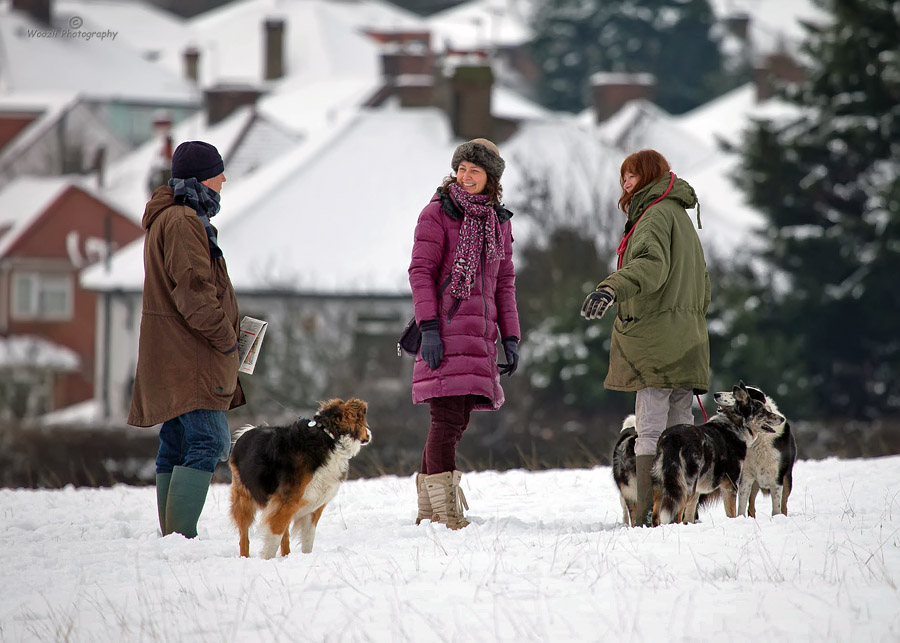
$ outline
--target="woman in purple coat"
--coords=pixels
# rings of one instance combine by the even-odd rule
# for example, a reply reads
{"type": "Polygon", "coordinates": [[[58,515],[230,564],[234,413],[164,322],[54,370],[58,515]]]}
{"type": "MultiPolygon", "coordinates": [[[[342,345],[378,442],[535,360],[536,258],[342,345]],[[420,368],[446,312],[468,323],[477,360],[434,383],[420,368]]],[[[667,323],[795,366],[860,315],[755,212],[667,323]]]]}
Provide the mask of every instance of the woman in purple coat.
{"type": "Polygon", "coordinates": [[[409,275],[416,317],[422,332],[421,347],[414,366],[412,389],[413,402],[430,404],[431,423],[422,458],[421,472],[417,476],[418,506],[417,524],[425,518],[457,530],[469,524],[462,512],[466,501],[459,486],[461,474],[456,468],[456,450],[473,410],[496,410],[505,402],[499,374],[513,375],[517,367],[520,332],[515,295],[515,271],[512,259],[511,213],[500,204],[502,190],[500,179],[506,165],[493,142],[479,138],[459,145],[451,160],[452,174],[447,177],[417,219],[409,275]],[[498,365],[497,338],[501,338],[506,364],[498,365]]]}

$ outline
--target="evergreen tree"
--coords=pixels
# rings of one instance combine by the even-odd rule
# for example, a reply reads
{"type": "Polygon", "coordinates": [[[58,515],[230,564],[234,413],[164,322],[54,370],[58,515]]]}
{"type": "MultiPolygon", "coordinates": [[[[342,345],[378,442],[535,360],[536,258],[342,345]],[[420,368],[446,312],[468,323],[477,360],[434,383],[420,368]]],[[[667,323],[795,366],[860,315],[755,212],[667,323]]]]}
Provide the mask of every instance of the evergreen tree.
{"type": "Polygon", "coordinates": [[[542,100],[552,108],[578,112],[588,105],[589,79],[595,72],[649,72],[656,77],[656,103],[671,113],[682,113],[721,93],[722,87],[715,87],[717,79],[721,79],[722,57],[713,35],[714,16],[707,0],[547,0],[539,4],[533,22],[536,37],[531,48],[543,74],[540,90],[542,100]]]}
{"type": "MultiPolygon", "coordinates": [[[[798,106],[798,115],[787,122],[759,122],[748,132],[739,180],[753,205],[766,215],[769,223],[766,235],[767,260],[775,272],[763,307],[744,312],[738,322],[765,339],[751,345],[771,347],[766,352],[776,361],[802,364],[805,372],[786,382],[791,392],[816,402],[807,412],[868,420],[886,412],[900,412],[900,291],[895,283],[900,272],[900,16],[895,0],[831,0],[832,17],[828,25],[811,27],[803,50],[810,66],[806,80],[784,96],[798,106]],[[774,349],[789,352],[773,356],[774,349]]],[[[734,362],[750,364],[749,347],[734,350],[734,362]]]]}

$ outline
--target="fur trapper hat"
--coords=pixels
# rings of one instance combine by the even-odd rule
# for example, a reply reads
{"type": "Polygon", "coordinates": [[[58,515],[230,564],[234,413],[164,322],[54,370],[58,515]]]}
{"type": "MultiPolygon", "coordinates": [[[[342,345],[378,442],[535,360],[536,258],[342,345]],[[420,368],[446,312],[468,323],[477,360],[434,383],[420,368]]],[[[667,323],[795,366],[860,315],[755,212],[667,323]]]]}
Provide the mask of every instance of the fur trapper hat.
{"type": "Polygon", "coordinates": [[[489,175],[494,177],[499,182],[505,168],[505,162],[499,153],[497,146],[489,140],[482,138],[476,138],[458,146],[453,155],[451,165],[453,171],[457,172],[460,163],[466,161],[482,167],[489,175]]]}

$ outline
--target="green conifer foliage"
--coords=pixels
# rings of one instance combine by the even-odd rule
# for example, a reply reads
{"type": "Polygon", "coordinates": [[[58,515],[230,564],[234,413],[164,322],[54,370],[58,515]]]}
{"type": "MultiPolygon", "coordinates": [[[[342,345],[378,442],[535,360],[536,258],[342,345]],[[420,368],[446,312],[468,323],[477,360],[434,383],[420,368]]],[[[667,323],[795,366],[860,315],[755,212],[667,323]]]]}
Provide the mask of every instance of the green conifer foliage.
{"type": "Polygon", "coordinates": [[[753,326],[756,339],[730,355],[735,367],[751,363],[750,352],[769,346],[783,346],[785,351],[770,358],[776,363],[802,365],[805,372],[784,384],[790,393],[809,401],[808,415],[868,419],[900,411],[900,202],[900,4],[892,0],[834,0],[828,4],[833,19],[827,25],[811,26],[804,48],[808,70],[806,81],[783,95],[798,108],[797,115],[787,121],[759,122],[748,132],[739,181],[746,190],[751,203],[768,217],[765,260],[772,271],[766,305],[743,311],[740,324],[753,326]]]}

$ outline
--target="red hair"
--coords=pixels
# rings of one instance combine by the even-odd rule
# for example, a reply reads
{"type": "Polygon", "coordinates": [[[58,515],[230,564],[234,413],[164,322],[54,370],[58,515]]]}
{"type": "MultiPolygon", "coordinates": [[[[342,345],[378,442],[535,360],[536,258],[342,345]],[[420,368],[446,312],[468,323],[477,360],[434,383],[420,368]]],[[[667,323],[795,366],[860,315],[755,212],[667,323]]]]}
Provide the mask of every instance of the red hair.
{"type": "Polygon", "coordinates": [[[639,177],[638,182],[630,194],[623,189],[617,205],[622,211],[627,213],[632,201],[633,195],[645,187],[660,180],[670,172],[670,166],[666,159],[659,153],[654,150],[647,149],[632,154],[625,158],[620,169],[620,185],[624,185],[624,175],[628,172],[639,177]]]}

